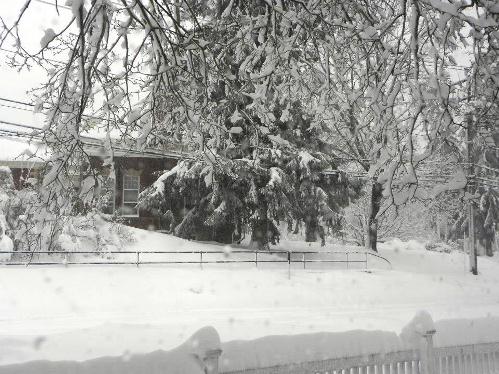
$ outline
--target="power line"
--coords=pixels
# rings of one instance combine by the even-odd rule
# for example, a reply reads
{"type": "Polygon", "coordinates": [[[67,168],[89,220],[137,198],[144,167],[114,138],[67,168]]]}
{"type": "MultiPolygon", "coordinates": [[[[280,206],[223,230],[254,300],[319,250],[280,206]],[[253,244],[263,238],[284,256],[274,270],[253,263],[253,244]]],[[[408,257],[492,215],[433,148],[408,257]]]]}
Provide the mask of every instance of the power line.
{"type": "MultiPolygon", "coordinates": [[[[5,101],[17,104],[22,105],[33,107],[37,105],[30,103],[17,100],[0,97],[0,101],[5,101]]],[[[91,115],[85,114],[81,115],[86,118],[93,119],[95,119],[108,122],[107,121],[115,123],[119,123],[119,121],[112,119],[108,119],[91,115]]],[[[42,104],[43,109],[48,109],[47,107],[42,104]]],[[[19,108],[19,109],[23,110],[27,109],[23,109],[19,108]]]]}
{"type": "Polygon", "coordinates": [[[39,127],[37,127],[29,125],[21,124],[8,121],[0,120],[0,124],[1,123],[8,125],[14,126],[31,129],[36,130],[43,130],[39,127]]]}
{"type": "Polygon", "coordinates": [[[4,104],[1,104],[0,102],[0,106],[3,107],[14,109],[26,111],[30,112],[34,112],[30,109],[22,108],[8,105],[4,104]]]}
{"type": "Polygon", "coordinates": [[[28,106],[35,107],[35,104],[30,103],[17,100],[1,97],[0,96],[0,100],[9,102],[17,104],[24,105],[28,106]]]}

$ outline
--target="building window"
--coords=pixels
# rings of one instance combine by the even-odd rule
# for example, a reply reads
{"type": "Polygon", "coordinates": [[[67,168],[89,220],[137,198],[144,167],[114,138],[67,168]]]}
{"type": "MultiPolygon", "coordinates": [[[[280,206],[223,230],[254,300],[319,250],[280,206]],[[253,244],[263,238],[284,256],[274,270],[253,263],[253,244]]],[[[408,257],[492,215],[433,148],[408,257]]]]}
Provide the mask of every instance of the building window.
{"type": "Polygon", "coordinates": [[[138,198],[140,190],[140,176],[136,175],[124,174],[123,179],[123,197],[122,216],[138,216],[138,209],[136,206],[138,202],[138,198]]]}

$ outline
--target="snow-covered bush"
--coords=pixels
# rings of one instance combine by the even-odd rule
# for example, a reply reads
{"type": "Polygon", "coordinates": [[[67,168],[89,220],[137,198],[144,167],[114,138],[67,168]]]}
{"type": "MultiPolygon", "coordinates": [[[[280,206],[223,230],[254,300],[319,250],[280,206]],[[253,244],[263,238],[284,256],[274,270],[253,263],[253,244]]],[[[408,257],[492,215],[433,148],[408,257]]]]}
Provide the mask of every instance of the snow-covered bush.
{"type": "Polygon", "coordinates": [[[441,242],[431,242],[425,244],[425,249],[429,251],[440,252],[445,253],[449,253],[452,251],[452,247],[449,244],[441,242]]]}
{"type": "Polygon", "coordinates": [[[5,166],[0,166],[0,214],[5,214],[9,201],[10,200],[14,190],[14,184],[10,168],[5,166]]]}
{"type": "Polygon", "coordinates": [[[0,166],[0,229],[2,230],[2,234],[7,235],[8,232],[11,225],[10,219],[13,217],[11,210],[11,201],[15,196],[16,192],[14,188],[14,184],[11,171],[9,167],[4,166],[0,166]]]}
{"type": "Polygon", "coordinates": [[[31,194],[31,205],[27,205],[14,228],[16,245],[18,250],[34,252],[39,251],[92,251],[99,252],[118,251],[124,244],[132,239],[130,234],[123,225],[113,221],[112,217],[104,215],[97,211],[93,210],[84,215],[58,215],[51,212],[39,201],[37,194],[31,194]]]}
{"type": "Polygon", "coordinates": [[[407,348],[414,349],[420,347],[426,334],[431,334],[435,332],[435,326],[432,318],[430,314],[426,311],[423,310],[418,312],[414,317],[402,330],[399,336],[401,340],[403,345],[407,348]]]}
{"type": "Polygon", "coordinates": [[[68,217],[64,219],[64,223],[57,237],[56,249],[69,252],[78,251],[91,251],[104,253],[114,251],[118,251],[127,243],[133,242],[133,236],[126,228],[126,226],[111,221],[97,211],[93,211],[83,216],[78,216],[68,217]]]}
{"type": "Polygon", "coordinates": [[[7,253],[13,251],[13,243],[11,239],[6,233],[6,225],[5,216],[1,214],[0,215],[0,262],[10,260],[11,256],[11,253],[7,253]]]}
{"type": "Polygon", "coordinates": [[[12,174],[10,168],[6,166],[0,166],[0,188],[4,194],[7,190],[14,188],[14,184],[12,174]]]}
{"type": "Polygon", "coordinates": [[[12,217],[11,206],[11,200],[15,195],[14,184],[10,168],[4,166],[0,166],[0,261],[8,261],[11,257],[11,253],[1,253],[4,252],[11,252],[14,248],[13,242],[9,235],[11,231],[10,228],[11,226],[8,221],[8,218],[12,217]]]}
{"type": "MultiPolygon", "coordinates": [[[[378,237],[381,242],[394,238],[398,238],[405,241],[415,239],[432,240],[434,235],[428,215],[429,215],[430,208],[422,202],[418,201],[413,201],[400,206],[392,206],[379,215],[378,220],[378,237]]],[[[367,194],[363,194],[361,198],[348,206],[344,210],[344,218],[343,232],[345,239],[356,244],[364,246],[367,242],[367,231],[368,211],[369,203],[367,194]]]]}
{"type": "Polygon", "coordinates": [[[79,214],[73,193],[70,189],[58,195],[58,199],[47,204],[46,192],[37,190],[34,186],[28,186],[20,190],[15,190],[10,169],[2,167],[0,171],[0,231],[5,239],[1,245],[11,248],[13,239],[16,251],[26,251],[30,252],[45,251],[96,251],[103,252],[119,250],[125,242],[132,240],[132,236],[123,225],[113,222],[113,218],[102,214],[95,210],[90,210],[84,214],[79,214]],[[10,237],[6,237],[7,231],[10,237]]]}

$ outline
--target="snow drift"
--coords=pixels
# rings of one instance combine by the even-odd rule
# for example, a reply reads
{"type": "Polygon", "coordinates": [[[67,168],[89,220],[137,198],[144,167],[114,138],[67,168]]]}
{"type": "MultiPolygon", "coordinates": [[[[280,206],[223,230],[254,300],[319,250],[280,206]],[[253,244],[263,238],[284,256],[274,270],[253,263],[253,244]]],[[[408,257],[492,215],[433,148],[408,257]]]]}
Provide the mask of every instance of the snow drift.
{"type": "Polygon", "coordinates": [[[120,357],[105,357],[82,362],[68,361],[61,362],[39,361],[0,367],[0,374],[131,374],[209,374],[214,372],[220,349],[220,339],[214,327],[204,327],[191,336],[184,344],[168,352],[158,350],[149,354],[137,355],[124,355],[120,357]]]}

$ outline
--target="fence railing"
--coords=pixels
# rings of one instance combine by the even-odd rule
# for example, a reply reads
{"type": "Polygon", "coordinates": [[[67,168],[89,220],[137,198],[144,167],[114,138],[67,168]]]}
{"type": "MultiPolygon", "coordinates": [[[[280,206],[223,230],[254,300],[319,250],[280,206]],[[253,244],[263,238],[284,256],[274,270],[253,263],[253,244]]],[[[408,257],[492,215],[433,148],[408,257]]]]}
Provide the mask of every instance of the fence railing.
{"type": "Polygon", "coordinates": [[[490,343],[486,344],[481,344],[460,346],[435,348],[435,359],[434,372],[439,374],[442,373],[471,373],[480,374],[499,373],[499,343],[490,343]]]}
{"type": "Polygon", "coordinates": [[[369,258],[376,258],[386,263],[391,269],[391,263],[385,258],[377,254],[367,251],[297,251],[267,250],[263,251],[249,250],[233,250],[229,252],[225,251],[108,251],[104,252],[86,251],[73,251],[69,252],[59,251],[11,251],[2,253],[11,255],[11,260],[2,262],[0,264],[6,266],[66,265],[133,265],[137,266],[144,265],[197,264],[201,267],[206,264],[231,264],[235,263],[244,264],[255,264],[256,268],[260,264],[288,264],[289,268],[293,264],[302,264],[305,270],[308,264],[320,263],[324,264],[333,263],[345,264],[347,269],[354,264],[359,264],[364,268],[368,269],[369,258]],[[114,257],[129,255],[127,260],[108,259],[98,259],[103,255],[110,255],[114,257]],[[74,258],[78,255],[92,255],[92,259],[80,258],[74,258]],[[187,259],[181,258],[189,255],[196,257],[187,259]],[[251,256],[246,258],[236,258],[242,255],[251,256]],[[164,256],[172,257],[165,260],[164,256]],[[38,258],[41,255],[47,255],[42,258],[38,258]],[[217,255],[222,258],[212,258],[217,255]],[[15,257],[27,257],[18,259],[15,257]]]}
{"type": "Polygon", "coordinates": [[[436,331],[430,331],[422,336],[423,340],[420,349],[341,358],[280,365],[270,367],[256,368],[234,371],[221,371],[221,374],[361,374],[499,374],[499,343],[486,343],[448,347],[433,347],[433,335],[436,331]]]}
{"type": "Polygon", "coordinates": [[[223,372],[220,374],[326,374],[386,374],[411,374],[420,373],[420,361],[417,352],[408,350],[383,354],[374,354],[363,356],[359,356],[307,362],[294,364],[280,365],[271,367],[250,369],[237,371],[223,372]]]}

